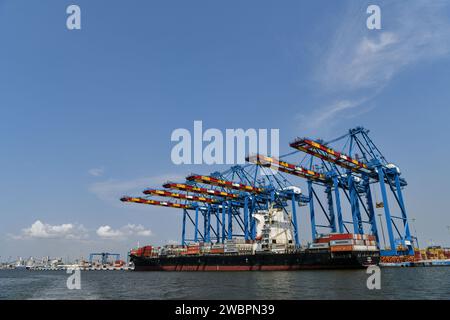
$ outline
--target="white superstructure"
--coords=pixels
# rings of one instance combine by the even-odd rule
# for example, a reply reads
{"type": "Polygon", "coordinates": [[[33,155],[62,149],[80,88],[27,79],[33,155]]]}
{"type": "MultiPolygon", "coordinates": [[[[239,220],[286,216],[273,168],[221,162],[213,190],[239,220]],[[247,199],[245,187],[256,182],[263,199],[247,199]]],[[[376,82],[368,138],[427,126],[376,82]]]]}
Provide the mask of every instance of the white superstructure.
{"type": "Polygon", "coordinates": [[[256,250],[271,251],[285,251],[288,247],[293,245],[293,233],[290,215],[280,208],[271,208],[268,210],[260,210],[254,213],[253,215],[256,221],[256,240],[258,240],[256,250]]]}

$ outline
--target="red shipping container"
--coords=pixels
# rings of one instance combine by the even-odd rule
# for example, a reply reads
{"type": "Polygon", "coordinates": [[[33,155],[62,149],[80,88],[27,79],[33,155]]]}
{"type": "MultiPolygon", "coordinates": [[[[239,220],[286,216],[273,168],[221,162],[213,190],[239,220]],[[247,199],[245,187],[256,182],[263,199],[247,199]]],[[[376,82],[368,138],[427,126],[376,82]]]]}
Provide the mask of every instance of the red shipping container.
{"type": "Polygon", "coordinates": [[[354,237],[354,235],[349,233],[350,234],[331,234],[330,236],[330,240],[342,240],[353,239],[354,237]]]}

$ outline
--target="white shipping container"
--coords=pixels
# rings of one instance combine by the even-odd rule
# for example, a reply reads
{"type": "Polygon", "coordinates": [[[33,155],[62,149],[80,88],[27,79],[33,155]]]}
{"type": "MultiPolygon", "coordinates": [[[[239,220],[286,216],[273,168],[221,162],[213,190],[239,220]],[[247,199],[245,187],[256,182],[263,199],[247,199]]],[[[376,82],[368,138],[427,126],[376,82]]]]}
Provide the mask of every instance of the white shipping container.
{"type": "Polygon", "coordinates": [[[355,245],[354,247],[353,245],[353,250],[356,251],[367,251],[368,249],[368,247],[364,245],[355,245]]]}
{"type": "Polygon", "coordinates": [[[368,246],[368,250],[371,251],[377,251],[378,250],[377,246],[368,246]]]}
{"type": "Polygon", "coordinates": [[[332,246],[339,245],[353,245],[353,240],[349,239],[347,240],[336,240],[330,241],[330,245],[332,246]]]}
{"type": "Polygon", "coordinates": [[[313,243],[309,245],[309,248],[312,249],[329,248],[329,244],[327,243],[313,243]]]}

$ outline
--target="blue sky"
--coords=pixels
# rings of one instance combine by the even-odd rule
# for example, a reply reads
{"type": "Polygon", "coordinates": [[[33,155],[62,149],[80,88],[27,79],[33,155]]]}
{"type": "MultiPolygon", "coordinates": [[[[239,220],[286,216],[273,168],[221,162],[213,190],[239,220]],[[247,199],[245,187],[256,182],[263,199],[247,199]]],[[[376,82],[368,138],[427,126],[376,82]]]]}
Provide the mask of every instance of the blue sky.
{"type": "MultiPolygon", "coordinates": [[[[449,245],[448,183],[449,133],[448,127],[450,92],[450,4],[444,1],[375,1],[382,9],[382,30],[367,30],[366,23],[368,2],[360,1],[244,1],[41,1],[37,2],[0,0],[0,146],[2,153],[0,160],[0,258],[35,255],[85,255],[92,250],[111,250],[123,252],[135,243],[160,243],[179,240],[181,215],[176,210],[139,206],[125,206],[116,199],[122,195],[140,192],[144,186],[157,186],[166,180],[180,178],[191,172],[209,173],[213,169],[206,166],[176,166],[170,161],[171,133],[176,128],[193,128],[193,120],[202,120],[205,128],[280,128],[281,152],[288,151],[288,144],[294,137],[307,135],[328,139],[345,133],[349,128],[361,125],[370,129],[373,138],[388,159],[398,165],[409,183],[405,195],[410,216],[415,218],[419,238],[423,244],[432,241],[449,245]],[[73,2],[82,8],[82,30],[69,31],[66,27],[66,7],[73,2]],[[102,225],[105,232],[106,239],[97,233],[102,225]]],[[[306,227],[301,238],[309,239],[306,227]]]]}

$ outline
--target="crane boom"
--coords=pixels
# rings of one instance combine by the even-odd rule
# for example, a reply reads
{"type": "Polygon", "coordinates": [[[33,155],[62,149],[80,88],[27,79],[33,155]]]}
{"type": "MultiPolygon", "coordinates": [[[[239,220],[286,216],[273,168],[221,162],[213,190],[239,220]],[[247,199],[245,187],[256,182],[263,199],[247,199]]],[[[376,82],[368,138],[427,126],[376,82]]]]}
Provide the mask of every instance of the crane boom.
{"type": "Polygon", "coordinates": [[[261,193],[265,190],[263,188],[255,187],[243,184],[225,180],[219,179],[213,177],[200,175],[191,175],[186,178],[186,180],[191,181],[213,185],[223,187],[229,189],[231,189],[243,191],[254,193],[261,193]]]}
{"type": "Polygon", "coordinates": [[[167,183],[163,185],[163,187],[169,189],[173,189],[202,194],[206,194],[216,196],[235,199],[239,198],[238,194],[215,190],[199,187],[186,184],[176,183],[167,183]]]}
{"type": "Polygon", "coordinates": [[[178,193],[171,192],[163,190],[151,189],[147,189],[143,191],[143,193],[149,195],[156,195],[165,197],[169,197],[178,199],[182,199],[191,201],[195,201],[214,204],[219,203],[221,202],[217,200],[200,196],[196,196],[178,193]]]}
{"type": "Polygon", "coordinates": [[[154,200],[137,197],[130,197],[126,196],[119,199],[123,202],[129,202],[146,204],[151,205],[169,207],[183,209],[190,209],[194,208],[191,205],[176,203],[161,201],[154,200]]]}
{"type": "Polygon", "coordinates": [[[312,155],[321,159],[329,162],[334,163],[342,167],[353,171],[358,172],[372,173],[372,170],[368,167],[366,163],[362,162],[351,157],[343,153],[334,150],[326,146],[315,141],[304,139],[298,139],[291,143],[290,142],[290,146],[296,149],[312,155]]]}
{"type": "Polygon", "coordinates": [[[307,179],[321,181],[326,183],[327,179],[323,174],[283,161],[281,161],[275,158],[257,154],[252,156],[247,157],[246,160],[253,163],[264,166],[268,166],[275,165],[277,170],[283,172],[301,177],[307,179]]]}

